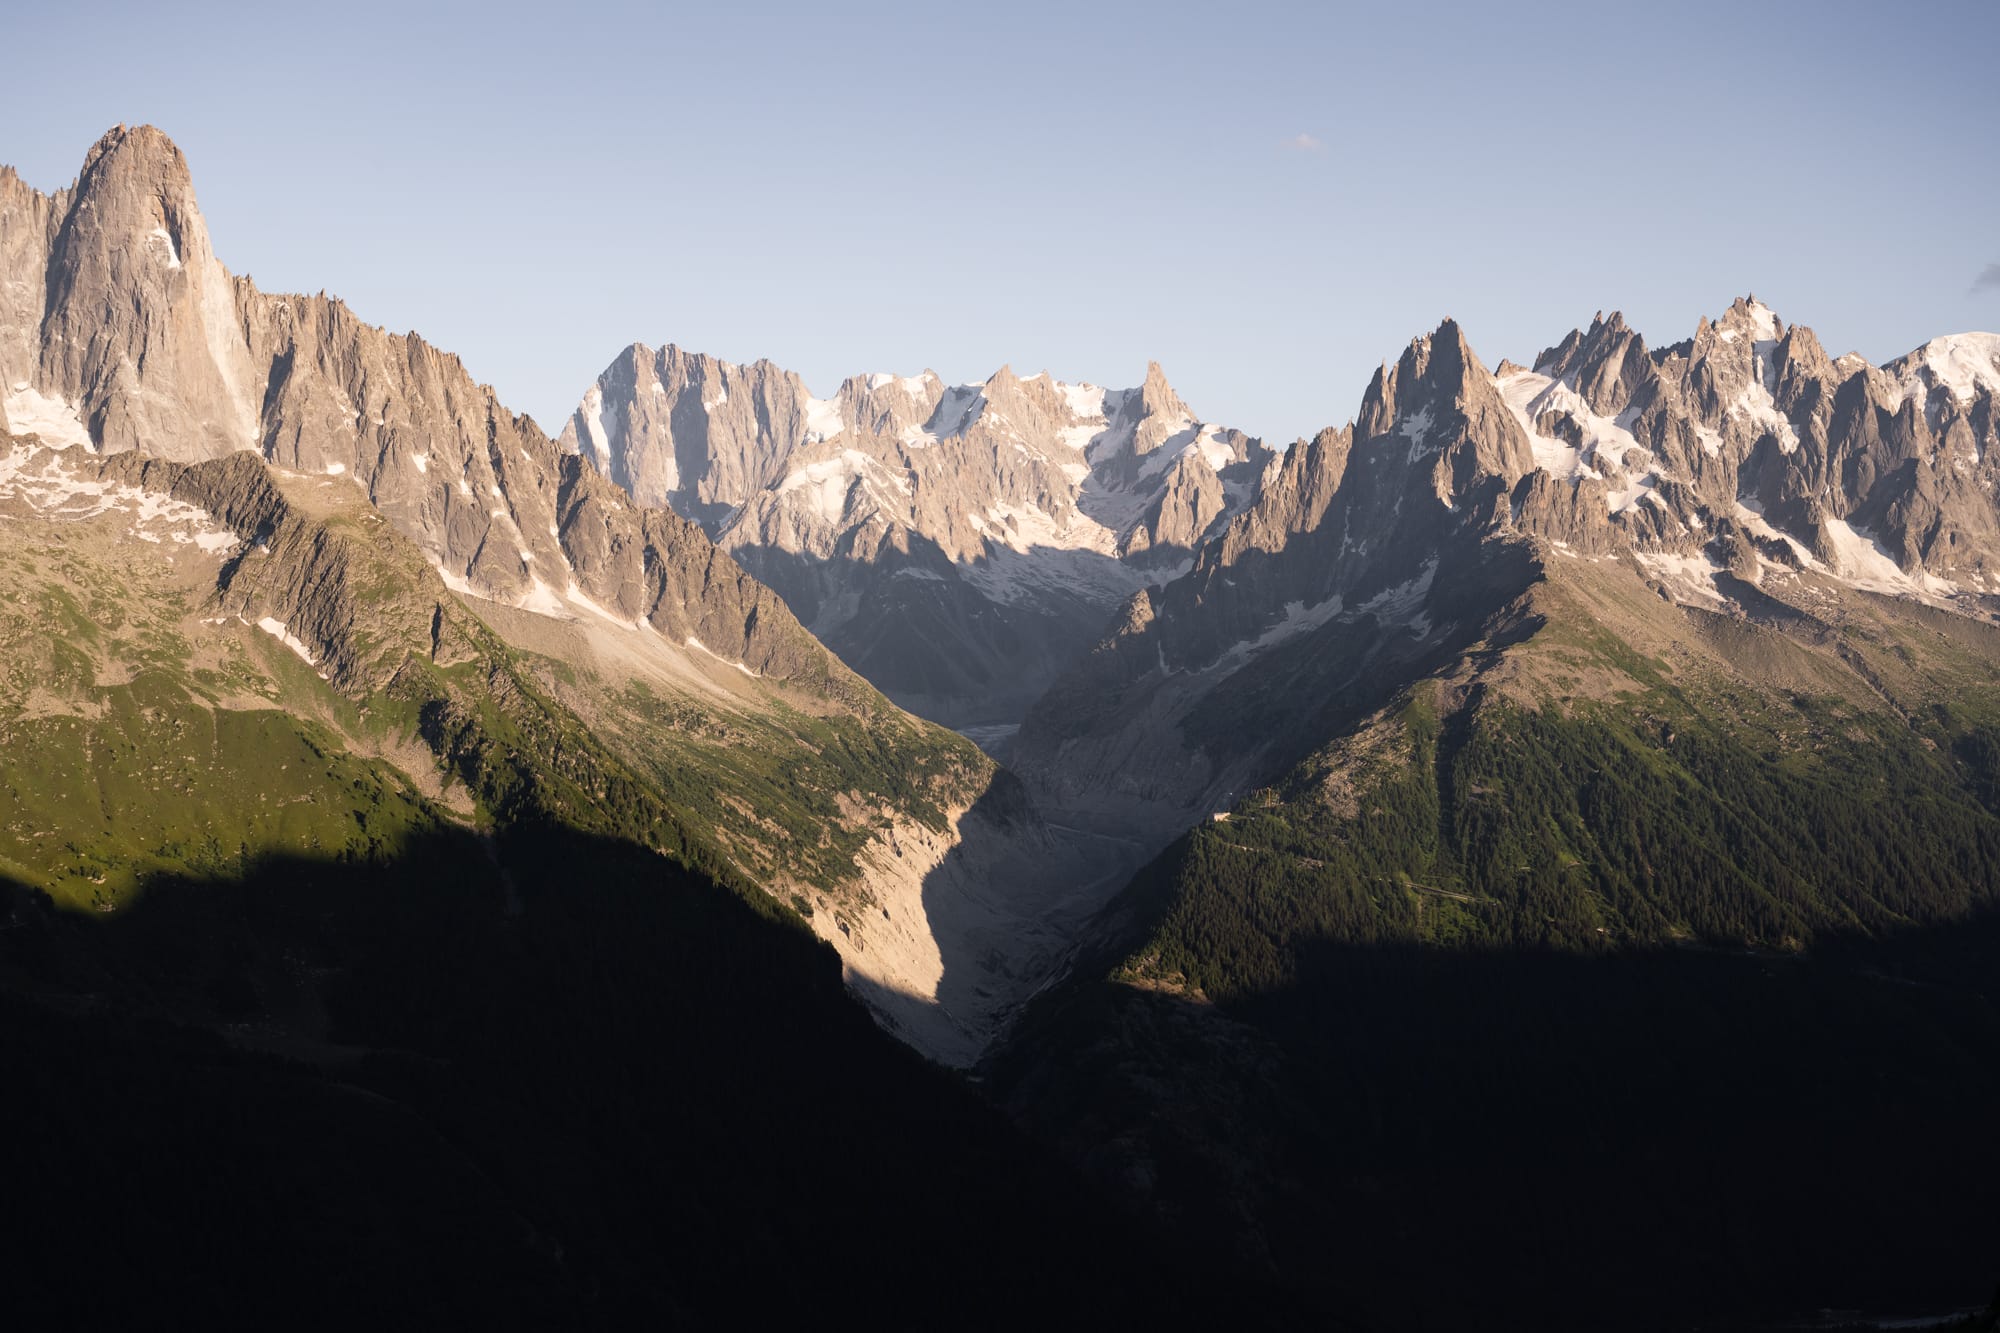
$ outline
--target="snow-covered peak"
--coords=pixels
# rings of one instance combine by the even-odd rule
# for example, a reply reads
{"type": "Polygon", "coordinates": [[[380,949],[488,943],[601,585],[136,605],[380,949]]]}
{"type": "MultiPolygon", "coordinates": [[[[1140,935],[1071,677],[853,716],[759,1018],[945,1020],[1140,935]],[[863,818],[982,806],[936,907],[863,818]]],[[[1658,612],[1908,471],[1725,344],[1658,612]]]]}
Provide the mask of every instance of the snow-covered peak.
{"type": "Polygon", "coordinates": [[[1101,386],[1088,383],[1068,384],[1059,382],[1056,387],[1074,416],[1081,420],[1104,418],[1107,414],[1107,390],[1101,386]]]}
{"type": "Polygon", "coordinates": [[[1742,338],[1754,343],[1775,343],[1783,337],[1784,325],[1773,310],[1753,297],[1737,299],[1731,306],[1714,324],[1717,340],[1724,343],[1730,343],[1742,338]]]}
{"type": "Polygon", "coordinates": [[[1936,338],[1884,368],[1907,389],[1918,386],[1942,388],[1959,401],[1970,401],[1981,386],[2000,396],[2000,333],[1967,332],[1936,338]]]}
{"type": "Polygon", "coordinates": [[[917,376],[907,377],[885,372],[877,372],[866,377],[867,386],[872,391],[879,391],[893,385],[901,388],[913,398],[922,398],[927,393],[929,386],[939,378],[933,371],[926,369],[917,376]]]}
{"type": "Polygon", "coordinates": [[[839,434],[844,427],[842,404],[837,395],[834,399],[824,400],[807,397],[805,408],[806,439],[808,443],[828,440],[839,434]]]}
{"type": "Polygon", "coordinates": [[[1637,441],[1625,416],[1610,419],[1593,412],[1571,383],[1533,371],[1513,369],[1492,379],[1506,406],[1529,439],[1537,467],[1560,479],[1572,481],[1587,477],[1611,481],[1609,503],[1613,513],[1630,506],[1657,478],[1653,455],[1637,441]],[[1576,442],[1543,433],[1540,424],[1549,417],[1565,420],[1576,442]]]}
{"type": "MultiPolygon", "coordinates": [[[[728,378],[710,373],[711,360],[679,355],[678,370],[651,373],[649,357],[626,355],[584,394],[564,442],[645,503],[664,504],[703,525],[725,549],[844,559],[850,546],[868,566],[886,549],[956,562],[963,577],[1004,589],[1057,587],[1108,610],[1253,497],[1261,474],[1258,443],[1246,434],[1198,421],[1153,362],[1139,387],[1119,390],[1001,367],[981,381],[953,384],[928,369],[913,376],[880,371],[852,376],[822,399],[796,376],[766,365],[755,376],[728,378]]],[[[821,604],[812,624],[826,630],[840,607],[821,604]]],[[[942,568],[894,557],[883,568],[942,568]]]]}
{"type": "Polygon", "coordinates": [[[1752,298],[1746,305],[1746,310],[1758,341],[1778,341],[1782,335],[1780,323],[1773,310],[1752,298]]]}

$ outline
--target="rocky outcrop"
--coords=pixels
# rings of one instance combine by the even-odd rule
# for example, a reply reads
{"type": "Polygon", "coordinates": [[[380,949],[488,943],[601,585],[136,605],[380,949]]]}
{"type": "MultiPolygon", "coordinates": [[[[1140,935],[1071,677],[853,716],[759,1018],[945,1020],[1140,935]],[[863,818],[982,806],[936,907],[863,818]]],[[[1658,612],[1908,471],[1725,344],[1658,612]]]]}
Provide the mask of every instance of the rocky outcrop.
{"type": "MultiPolygon", "coordinates": [[[[151,443],[158,454],[192,460],[254,445],[260,377],[244,332],[239,289],[215,259],[195,198],[185,159],[155,128],[121,129],[106,134],[90,151],[75,187],[47,214],[54,223],[47,248],[35,387],[70,402],[100,448],[123,451],[151,443]]],[[[39,209],[30,208],[24,221],[31,227],[39,209]]]]}
{"type": "Polygon", "coordinates": [[[1233,506],[1217,472],[1194,450],[1189,450],[1170,466],[1158,498],[1147,509],[1121,543],[1121,554],[1132,558],[1159,547],[1175,552],[1193,551],[1233,506]]]}
{"type": "Polygon", "coordinates": [[[241,540],[220,570],[212,600],[221,616],[278,633],[335,689],[358,702],[387,688],[415,653],[442,667],[475,659],[475,624],[411,545],[388,532],[382,517],[349,489],[313,495],[314,477],[283,478],[245,451],[197,464],[180,464],[128,450],[94,460],[100,476],[191,505],[241,540]]]}
{"type": "Polygon", "coordinates": [[[1587,331],[1575,330],[1538,359],[1536,368],[1552,378],[1568,381],[1591,411],[1601,416],[1613,416],[1656,378],[1655,366],[1642,338],[1625,324],[1622,314],[1615,312],[1607,319],[1600,312],[1587,331]]]}
{"type": "Polygon", "coordinates": [[[855,682],[798,623],[777,596],[712,543],[695,524],[668,511],[644,508],[573,455],[559,461],[556,514],[563,550],[578,583],[591,590],[593,600],[619,620],[645,625],[676,643],[699,642],[703,648],[755,673],[859,697],[855,682]]]}

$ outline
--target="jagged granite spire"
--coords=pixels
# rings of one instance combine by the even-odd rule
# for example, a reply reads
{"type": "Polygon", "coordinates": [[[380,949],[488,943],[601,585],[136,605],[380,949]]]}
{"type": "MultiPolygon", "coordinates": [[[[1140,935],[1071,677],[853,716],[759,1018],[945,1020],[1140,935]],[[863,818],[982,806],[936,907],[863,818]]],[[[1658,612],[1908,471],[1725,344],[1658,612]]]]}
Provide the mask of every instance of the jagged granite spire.
{"type": "Polygon", "coordinates": [[[144,447],[161,456],[195,459],[253,446],[256,441],[255,404],[263,386],[245,344],[240,291],[214,257],[185,156],[159,129],[113,129],[91,148],[50,247],[36,388],[74,403],[93,439],[106,451],[144,447]]]}

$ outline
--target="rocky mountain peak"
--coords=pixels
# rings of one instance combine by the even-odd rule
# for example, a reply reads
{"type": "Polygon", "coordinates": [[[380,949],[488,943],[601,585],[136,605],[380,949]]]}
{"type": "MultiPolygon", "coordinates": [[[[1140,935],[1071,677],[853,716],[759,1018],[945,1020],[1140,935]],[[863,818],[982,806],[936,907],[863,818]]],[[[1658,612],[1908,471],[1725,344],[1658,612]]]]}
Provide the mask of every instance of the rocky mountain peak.
{"type": "Polygon", "coordinates": [[[658,382],[651,368],[656,355],[677,356],[679,351],[670,344],[657,353],[642,342],[634,342],[622,352],[612,364],[630,377],[633,383],[658,382]]]}
{"type": "Polygon", "coordinates": [[[156,264],[170,271],[198,271],[203,261],[213,259],[195,196],[191,173],[185,155],[165,134],[150,125],[129,129],[122,125],[108,132],[91,148],[74,188],[74,208],[64,230],[88,234],[136,266],[156,264]]]}
{"type": "Polygon", "coordinates": [[[1398,392],[1402,379],[1402,366],[1400,362],[1393,368],[1385,361],[1377,368],[1364,392],[1361,406],[1355,417],[1355,428],[1358,435],[1372,437],[1386,434],[1399,413],[1398,392]]]}
{"type": "Polygon", "coordinates": [[[900,440],[920,436],[935,414],[947,391],[942,378],[928,367],[913,377],[884,373],[850,376],[842,385],[836,396],[858,432],[900,440]]]}
{"type": "Polygon", "coordinates": [[[1460,325],[1454,318],[1445,317],[1427,342],[1441,374],[1464,378],[1469,367],[1477,367],[1481,377],[1485,376],[1484,368],[1479,366],[1460,325]]]}
{"type": "Polygon", "coordinates": [[[1753,341],[1776,342],[1784,336],[1785,325],[1775,312],[1751,295],[1735,298],[1715,327],[1719,329],[1738,332],[1749,336],[1753,341]]]}
{"type": "Polygon", "coordinates": [[[1774,350],[1773,366],[1777,380],[1775,395],[1781,408],[1788,408],[1800,400],[1809,384],[1836,382],[1843,377],[1812,330],[1800,323],[1788,328],[1774,350]]]}
{"type": "Polygon", "coordinates": [[[1114,389],[1001,366],[979,383],[948,384],[935,373],[853,375],[822,400],[795,377],[760,363],[709,374],[655,360],[658,387],[632,374],[629,351],[598,377],[563,432],[561,445],[646,504],[666,507],[699,523],[730,553],[778,590],[810,628],[893,697],[932,716],[987,725],[1017,717],[1064,659],[1094,643],[1105,618],[1139,588],[1184,569],[1196,547],[1254,499],[1272,454],[1247,434],[1197,420],[1154,361],[1136,388],[1114,389]]]}
{"type": "Polygon", "coordinates": [[[1541,374],[1569,384],[1591,410],[1602,416],[1613,416],[1654,379],[1654,365],[1644,339],[1629,327],[1620,312],[1614,311],[1608,317],[1599,311],[1587,330],[1574,330],[1561,342],[1536,358],[1535,369],[1541,374]]]}
{"type": "MultiPolygon", "coordinates": [[[[1145,377],[1138,393],[1138,407],[1142,420],[1162,423],[1192,419],[1193,415],[1168,380],[1159,362],[1149,359],[1145,377]]],[[[1147,452],[1158,445],[1159,441],[1151,441],[1140,452],[1147,452]]]]}
{"type": "Polygon", "coordinates": [[[977,408],[977,416],[968,415],[967,424],[991,414],[998,420],[1015,428],[1032,430],[1053,424],[1048,420],[1058,412],[1053,383],[1045,373],[1024,378],[1016,374],[1009,365],[1002,365],[988,377],[980,387],[981,406],[977,408]]]}
{"type": "MultiPolygon", "coordinates": [[[[658,640],[657,652],[686,656],[685,639],[697,637],[706,655],[766,676],[825,684],[829,660],[764,590],[686,522],[639,508],[595,471],[576,468],[527,418],[509,413],[455,356],[356,319],[337,299],[264,293],[225,271],[212,252],[182,154],[162,132],[116,129],[93,147],[76,185],[52,196],[0,183],[0,378],[7,424],[50,443],[189,463],[254,451],[268,464],[359,501],[412,541],[451,589],[562,621],[594,616],[658,640]]],[[[796,381],[768,366],[745,367],[632,345],[606,375],[625,400],[652,412],[722,410],[728,435],[744,444],[733,465],[759,485],[776,462],[757,456],[761,428],[774,421],[796,424],[806,399],[796,381]],[[688,403],[666,393],[666,383],[692,388],[688,403]]],[[[669,453],[657,460],[670,481],[685,462],[697,491],[723,469],[669,453]]],[[[617,453],[607,420],[591,420],[607,460],[617,453]]],[[[580,418],[604,405],[601,390],[580,418]]]]}
{"type": "Polygon", "coordinates": [[[1942,336],[1882,367],[1885,374],[1905,387],[1910,396],[1938,400],[1940,415],[1946,404],[1972,405],[1983,392],[2000,400],[2000,334],[1972,332],[1942,336]]]}
{"type": "Polygon", "coordinates": [[[1458,322],[1446,317],[1432,333],[1412,339],[1393,367],[1380,367],[1370,384],[1356,419],[1356,435],[1362,439],[1409,432],[1400,428],[1421,416],[1425,424],[1409,428],[1421,432],[1447,411],[1460,413],[1491,393],[1491,376],[1470,347],[1458,322]]]}
{"type": "Polygon", "coordinates": [[[128,172],[191,189],[192,176],[184,155],[178,147],[164,132],[149,124],[132,127],[120,124],[107,131],[86,153],[77,184],[80,189],[90,188],[100,173],[128,172]]]}
{"type": "Polygon", "coordinates": [[[214,258],[185,157],[166,135],[149,126],[109,131],[92,149],[74,188],[49,201],[53,229],[39,293],[41,345],[29,388],[82,425],[97,446],[109,451],[142,447],[190,460],[257,445],[255,407],[259,386],[244,344],[237,286],[214,258]]]}

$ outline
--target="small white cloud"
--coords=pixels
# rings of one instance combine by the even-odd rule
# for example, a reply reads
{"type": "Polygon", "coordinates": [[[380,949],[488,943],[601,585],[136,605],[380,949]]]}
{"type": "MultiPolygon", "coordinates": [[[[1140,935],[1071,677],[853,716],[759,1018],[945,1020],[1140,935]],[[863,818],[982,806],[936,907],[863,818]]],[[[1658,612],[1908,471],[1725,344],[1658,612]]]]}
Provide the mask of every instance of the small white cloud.
{"type": "Polygon", "coordinates": [[[1988,290],[2000,290],[2000,263],[1988,264],[1974,281],[1970,294],[1975,294],[1988,290]]]}
{"type": "Polygon", "coordinates": [[[1292,150],[1302,152],[1318,152],[1323,150],[1324,146],[1323,142],[1309,133],[1301,132],[1285,141],[1285,146],[1292,150]]]}

